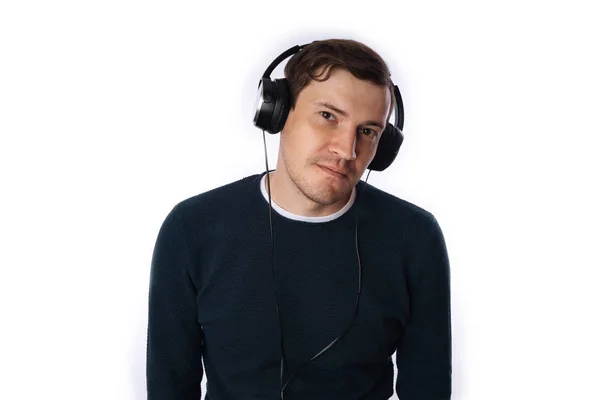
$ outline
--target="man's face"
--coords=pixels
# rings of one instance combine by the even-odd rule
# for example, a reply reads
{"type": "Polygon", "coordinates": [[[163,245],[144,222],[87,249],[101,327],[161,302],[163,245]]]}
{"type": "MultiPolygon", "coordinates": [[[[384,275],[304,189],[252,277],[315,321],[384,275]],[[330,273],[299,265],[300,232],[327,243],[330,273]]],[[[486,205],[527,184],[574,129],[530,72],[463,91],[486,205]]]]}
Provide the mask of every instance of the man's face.
{"type": "Polygon", "coordinates": [[[391,96],[388,88],[355,78],[352,74],[345,70],[337,69],[332,72],[328,80],[322,82],[312,81],[299,93],[294,109],[290,111],[284,127],[281,132],[280,155],[289,178],[304,195],[315,203],[326,205],[347,201],[350,193],[374,157],[380,137],[386,124],[391,104],[391,96]]]}

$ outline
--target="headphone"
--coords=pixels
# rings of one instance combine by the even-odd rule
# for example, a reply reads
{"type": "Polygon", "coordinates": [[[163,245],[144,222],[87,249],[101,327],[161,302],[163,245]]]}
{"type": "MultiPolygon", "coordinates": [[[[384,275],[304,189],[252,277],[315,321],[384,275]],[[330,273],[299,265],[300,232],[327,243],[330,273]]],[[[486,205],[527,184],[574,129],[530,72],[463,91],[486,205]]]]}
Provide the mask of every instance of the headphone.
{"type": "MultiPolygon", "coordinates": [[[[288,83],[286,78],[272,80],[270,76],[273,70],[286,58],[301,51],[307,44],[294,46],[283,52],[268,66],[259,82],[255,113],[253,123],[259,128],[272,134],[280,132],[283,128],[290,110],[291,96],[288,83]]],[[[382,171],[391,165],[398,153],[404,138],[402,130],[404,122],[404,110],[401,95],[397,85],[392,84],[395,101],[395,119],[394,124],[388,122],[380,138],[375,156],[368,167],[369,170],[382,171]]]]}
{"type": "MultiPolygon", "coordinates": [[[[271,80],[270,75],[277,65],[286,58],[298,52],[308,44],[293,46],[278,56],[268,67],[259,82],[254,121],[255,126],[263,130],[266,170],[266,177],[269,201],[269,221],[271,238],[271,260],[273,271],[273,278],[275,282],[274,255],[274,239],[273,232],[271,194],[266,144],[264,131],[274,134],[282,130],[290,110],[291,98],[287,78],[271,80]]],[[[404,120],[404,112],[402,99],[398,87],[392,83],[395,100],[395,121],[393,125],[388,121],[379,141],[377,151],[368,168],[367,181],[371,170],[382,171],[391,165],[398,153],[404,138],[402,131],[404,120]]],[[[280,399],[284,400],[284,390],[298,370],[302,368],[325,352],[347,333],[354,323],[358,307],[361,292],[362,270],[358,242],[358,207],[356,211],[355,243],[358,266],[358,288],[357,297],[354,306],[352,320],[345,330],[330,343],[311,358],[307,360],[293,372],[286,382],[283,381],[284,370],[283,337],[281,337],[281,348],[282,354],[280,368],[280,399]]],[[[277,299],[276,306],[277,314],[280,324],[279,302],[277,299]]],[[[366,188],[366,184],[362,188],[363,194],[366,188]]]]}

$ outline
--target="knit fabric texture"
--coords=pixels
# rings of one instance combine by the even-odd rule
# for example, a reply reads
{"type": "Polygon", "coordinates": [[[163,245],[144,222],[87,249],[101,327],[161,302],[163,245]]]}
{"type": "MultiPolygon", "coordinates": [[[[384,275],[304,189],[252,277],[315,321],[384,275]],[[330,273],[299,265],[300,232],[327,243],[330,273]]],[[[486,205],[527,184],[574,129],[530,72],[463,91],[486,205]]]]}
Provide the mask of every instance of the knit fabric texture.
{"type": "Polygon", "coordinates": [[[335,218],[320,222],[297,220],[272,210],[273,247],[269,222],[269,203],[260,187],[265,173],[252,175],[181,201],[170,210],[159,230],[152,257],[149,292],[146,374],[148,400],[201,400],[201,381],[206,374],[206,400],[276,399],[281,399],[280,371],[282,352],[284,361],[283,384],[293,375],[282,394],[285,400],[328,400],[389,399],[395,390],[399,400],[443,400],[451,398],[451,337],[450,268],[443,232],[432,213],[362,181],[358,181],[352,204],[335,218]],[[355,242],[357,226],[360,261],[360,297],[355,311],[359,281],[359,260],[355,242]],[[348,331],[327,350],[312,361],[308,361],[344,332],[348,331]],[[396,351],[397,374],[395,384],[392,357],[396,351]]]}

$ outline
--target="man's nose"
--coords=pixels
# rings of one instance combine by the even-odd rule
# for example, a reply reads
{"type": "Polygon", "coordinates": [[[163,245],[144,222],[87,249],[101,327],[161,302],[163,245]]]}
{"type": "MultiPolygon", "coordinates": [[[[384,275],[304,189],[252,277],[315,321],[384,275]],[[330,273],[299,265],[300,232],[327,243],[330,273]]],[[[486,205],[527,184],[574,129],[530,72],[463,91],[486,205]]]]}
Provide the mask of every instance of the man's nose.
{"type": "Polygon", "coordinates": [[[334,134],[332,140],[330,144],[330,151],[340,158],[346,160],[352,160],[356,159],[356,141],[357,137],[355,128],[349,127],[348,128],[340,129],[334,134]]]}

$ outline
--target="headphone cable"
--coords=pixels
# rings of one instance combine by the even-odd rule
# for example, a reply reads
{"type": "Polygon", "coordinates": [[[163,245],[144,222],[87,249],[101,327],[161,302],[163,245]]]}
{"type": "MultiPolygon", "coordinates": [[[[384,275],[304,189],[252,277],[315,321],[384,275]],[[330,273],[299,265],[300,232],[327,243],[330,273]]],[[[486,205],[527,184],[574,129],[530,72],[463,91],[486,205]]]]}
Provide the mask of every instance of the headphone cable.
{"type": "MultiPolygon", "coordinates": [[[[354,307],[352,320],[348,326],[341,334],[322,350],[295,370],[285,384],[283,384],[284,359],[283,334],[280,335],[281,356],[280,373],[280,396],[282,400],[284,395],[284,389],[291,380],[297,371],[329,349],[342,337],[347,333],[354,323],[358,308],[358,304],[361,292],[362,274],[362,269],[358,244],[358,202],[363,196],[371,170],[369,168],[363,187],[356,204],[355,239],[355,243],[358,265],[358,288],[356,301],[354,307]]],[[[272,273],[276,297],[276,309],[280,330],[282,331],[281,319],[279,310],[279,306],[277,286],[275,277],[274,260],[274,239],[272,223],[272,202],[271,197],[270,174],[268,163],[267,150],[266,145],[265,130],[263,130],[263,138],[265,159],[267,188],[268,188],[269,212],[270,235],[271,243],[271,257],[272,273]]]]}
{"type": "MultiPolygon", "coordinates": [[[[270,239],[271,241],[271,259],[272,273],[274,286],[276,297],[276,309],[280,330],[282,329],[281,320],[279,309],[278,293],[276,280],[275,276],[274,259],[274,240],[272,224],[272,208],[271,197],[270,174],[268,164],[267,150],[266,145],[265,130],[263,130],[263,138],[265,159],[266,169],[266,177],[268,190],[269,210],[270,239]]],[[[280,367],[280,388],[283,382],[283,369],[284,365],[283,348],[283,333],[280,336],[280,344],[282,357],[280,367]]],[[[283,388],[281,391],[281,399],[283,399],[283,388]]]]}

